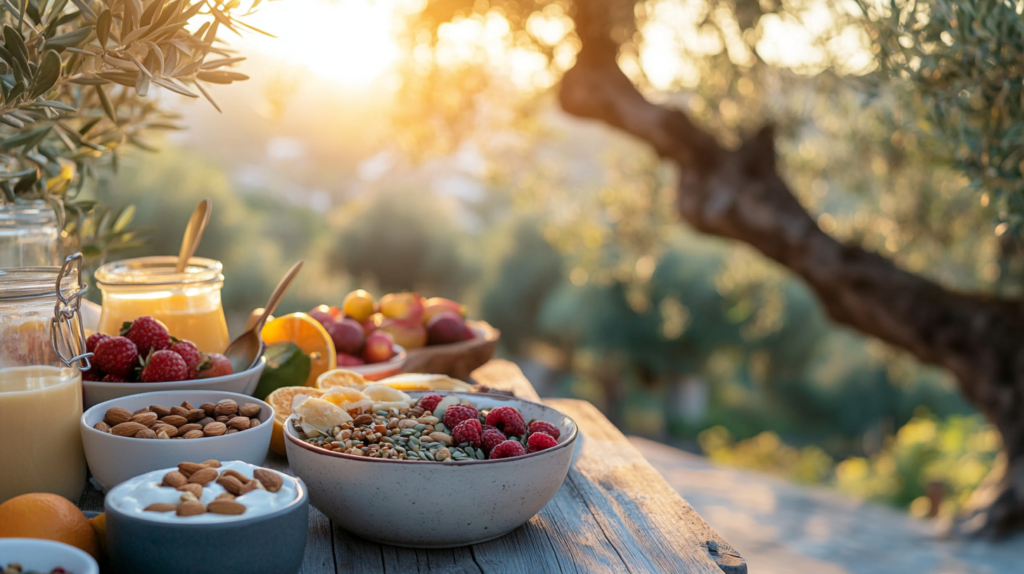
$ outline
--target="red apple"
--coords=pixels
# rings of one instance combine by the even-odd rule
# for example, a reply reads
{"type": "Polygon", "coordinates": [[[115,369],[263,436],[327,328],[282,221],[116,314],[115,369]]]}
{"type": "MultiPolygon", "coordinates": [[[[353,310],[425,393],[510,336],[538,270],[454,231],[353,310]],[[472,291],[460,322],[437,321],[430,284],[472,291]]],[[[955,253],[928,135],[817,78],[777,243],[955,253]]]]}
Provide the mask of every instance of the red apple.
{"type": "Polygon", "coordinates": [[[433,345],[453,343],[464,340],[464,321],[458,314],[451,311],[444,311],[434,315],[426,324],[428,335],[428,344],[433,345]]]}
{"type": "Polygon", "coordinates": [[[394,293],[385,295],[380,299],[379,306],[380,312],[387,318],[407,320],[419,322],[422,320],[423,312],[423,300],[417,293],[407,292],[402,293],[394,293]]]}
{"type": "Polygon", "coordinates": [[[344,353],[337,353],[337,363],[338,367],[345,367],[360,366],[365,364],[365,362],[362,358],[344,353]]]}
{"type": "Polygon", "coordinates": [[[395,356],[394,345],[394,341],[391,335],[383,331],[377,330],[367,336],[362,356],[366,363],[375,363],[386,362],[395,356]]]}
{"type": "Polygon", "coordinates": [[[326,305],[320,305],[308,312],[308,315],[319,322],[324,325],[335,320],[330,313],[330,308],[326,305]]]}
{"type": "Polygon", "coordinates": [[[355,355],[359,353],[362,349],[365,341],[365,337],[362,326],[360,323],[350,318],[345,318],[340,321],[335,321],[325,325],[325,329],[331,337],[334,343],[337,352],[355,355]]]}
{"type": "Polygon", "coordinates": [[[407,349],[412,349],[424,346],[427,342],[427,330],[418,320],[392,319],[384,319],[380,326],[379,330],[389,333],[397,344],[407,349]]]}
{"type": "Polygon", "coordinates": [[[424,314],[423,312],[424,323],[426,323],[434,316],[440,313],[448,311],[456,313],[460,318],[465,319],[466,315],[466,306],[455,301],[440,297],[434,297],[424,301],[424,314]]]}
{"type": "Polygon", "coordinates": [[[365,321],[361,323],[364,332],[367,336],[378,328],[385,318],[381,313],[374,313],[365,321]]]}

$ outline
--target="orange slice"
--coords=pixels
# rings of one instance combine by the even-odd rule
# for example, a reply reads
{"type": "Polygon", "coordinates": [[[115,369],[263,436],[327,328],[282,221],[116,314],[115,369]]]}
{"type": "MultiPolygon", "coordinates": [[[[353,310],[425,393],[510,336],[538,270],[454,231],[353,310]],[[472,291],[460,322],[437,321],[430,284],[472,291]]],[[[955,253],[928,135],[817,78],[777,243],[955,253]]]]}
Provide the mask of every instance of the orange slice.
{"type": "Polygon", "coordinates": [[[286,452],[283,435],[285,422],[292,413],[292,405],[296,396],[302,394],[318,399],[324,391],[312,387],[296,386],[277,388],[264,400],[274,408],[275,416],[270,447],[271,451],[281,456],[286,456],[286,452]]]}
{"type": "Polygon", "coordinates": [[[339,368],[324,373],[317,378],[315,386],[322,390],[327,390],[333,387],[350,387],[360,389],[370,383],[364,376],[359,373],[345,369],[339,368]]]}
{"type": "Polygon", "coordinates": [[[336,368],[336,353],[332,339],[320,323],[304,313],[293,313],[275,319],[264,326],[261,332],[261,337],[266,345],[282,342],[293,342],[311,358],[311,369],[305,385],[310,387],[314,386],[319,376],[328,371],[336,368]]]}

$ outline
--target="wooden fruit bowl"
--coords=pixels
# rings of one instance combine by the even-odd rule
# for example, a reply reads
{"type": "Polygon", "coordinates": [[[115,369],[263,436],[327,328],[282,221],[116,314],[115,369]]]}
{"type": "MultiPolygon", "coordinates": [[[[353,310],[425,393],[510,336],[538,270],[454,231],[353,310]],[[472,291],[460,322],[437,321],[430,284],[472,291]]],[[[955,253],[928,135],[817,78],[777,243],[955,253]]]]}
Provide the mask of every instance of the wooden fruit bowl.
{"type": "Polygon", "coordinates": [[[475,338],[461,342],[442,345],[436,345],[407,350],[407,357],[403,372],[410,373],[428,373],[443,374],[461,380],[468,380],[470,373],[490,360],[495,352],[501,332],[484,321],[469,321],[465,322],[477,334],[475,338]]]}

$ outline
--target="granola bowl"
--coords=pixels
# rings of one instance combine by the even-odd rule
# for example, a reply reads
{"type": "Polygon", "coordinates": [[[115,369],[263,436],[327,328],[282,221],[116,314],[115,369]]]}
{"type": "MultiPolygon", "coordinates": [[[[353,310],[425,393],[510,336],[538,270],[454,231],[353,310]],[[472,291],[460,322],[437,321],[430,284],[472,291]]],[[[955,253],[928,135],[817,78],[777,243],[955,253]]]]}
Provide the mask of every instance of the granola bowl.
{"type": "Polygon", "coordinates": [[[560,431],[557,444],[545,450],[502,459],[433,461],[373,458],[329,450],[307,441],[303,432],[296,428],[294,414],[285,425],[285,440],[290,467],[309,487],[311,504],[325,514],[337,525],[359,536],[381,543],[415,548],[444,548],[470,545],[500,537],[527,522],[555,496],[568,473],[578,432],[576,423],[570,418],[549,406],[499,394],[414,391],[407,393],[415,399],[433,394],[454,395],[481,410],[512,405],[525,419],[548,422],[560,431]],[[409,528],[408,524],[430,524],[429,528],[409,528]]]}
{"type": "Polygon", "coordinates": [[[87,553],[75,547],[59,542],[49,540],[22,538],[2,538],[0,542],[0,571],[4,570],[5,566],[12,563],[20,564],[25,572],[34,571],[47,574],[59,568],[63,568],[69,574],[100,574],[97,562],[87,553]]]}

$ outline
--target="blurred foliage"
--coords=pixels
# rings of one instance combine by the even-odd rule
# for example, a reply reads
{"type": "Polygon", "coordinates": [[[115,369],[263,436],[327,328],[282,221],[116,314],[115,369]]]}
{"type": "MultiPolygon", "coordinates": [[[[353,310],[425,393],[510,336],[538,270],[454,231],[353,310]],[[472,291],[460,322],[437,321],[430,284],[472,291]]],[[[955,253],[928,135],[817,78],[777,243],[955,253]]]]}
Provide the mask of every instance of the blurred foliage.
{"type": "Polygon", "coordinates": [[[794,448],[781,442],[777,434],[769,431],[763,432],[754,437],[736,443],[728,430],[721,426],[714,426],[700,433],[697,440],[706,455],[714,462],[744,468],[753,469],[783,476],[802,483],[821,483],[830,476],[834,464],[832,458],[819,447],[811,445],[800,448],[794,448]]]}

